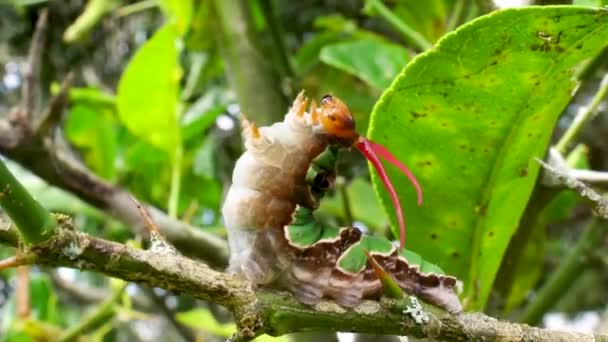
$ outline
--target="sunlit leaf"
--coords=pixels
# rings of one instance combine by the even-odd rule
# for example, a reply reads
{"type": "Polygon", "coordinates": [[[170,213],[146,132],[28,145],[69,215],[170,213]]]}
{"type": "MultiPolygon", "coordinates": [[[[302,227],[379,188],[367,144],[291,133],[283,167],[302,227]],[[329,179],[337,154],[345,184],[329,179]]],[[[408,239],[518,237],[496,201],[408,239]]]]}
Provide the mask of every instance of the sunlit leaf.
{"type": "Polygon", "coordinates": [[[95,107],[77,102],[77,104],[71,108],[65,126],[65,132],[67,137],[71,143],[82,150],[87,165],[99,175],[106,179],[113,180],[116,173],[116,169],[114,164],[118,149],[117,138],[117,123],[111,111],[105,109],[101,106],[95,107]]]}
{"type": "Polygon", "coordinates": [[[221,323],[216,320],[209,310],[201,308],[197,308],[189,311],[177,313],[175,316],[177,321],[189,327],[210,333],[214,335],[226,338],[232,335],[236,330],[236,325],[233,323],[221,323]]]}
{"type": "Polygon", "coordinates": [[[160,5],[163,10],[169,19],[175,26],[179,35],[183,35],[187,33],[190,27],[192,17],[193,9],[193,0],[161,0],[160,5]]]}
{"type": "MultiPolygon", "coordinates": [[[[608,43],[608,11],[576,7],[531,7],[502,11],[480,18],[442,39],[434,49],[414,59],[385,93],[374,109],[369,134],[371,139],[383,144],[410,167],[421,183],[424,193],[423,208],[416,207],[415,193],[406,178],[393,169],[389,171],[399,191],[409,225],[407,247],[464,281],[465,296],[470,309],[482,309],[485,305],[504,252],[524,210],[538,174],[539,166],[534,158],[543,158],[558,116],[569,101],[575,86],[575,67],[582,61],[598,54],[608,43]]],[[[393,225],[397,229],[394,210],[386,192],[379,189],[379,179],[374,176],[374,182],[393,225]]]]}
{"type": "Polygon", "coordinates": [[[137,51],[125,70],[118,85],[117,104],[120,119],[131,132],[141,139],[173,155],[176,146],[180,141],[179,134],[178,115],[179,94],[180,90],[179,83],[182,73],[179,63],[179,49],[177,43],[177,35],[173,25],[166,25],[155,33],[153,37],[137,51]]]}
{"type": "Polygon", "coordinates": [[[401,46],[379,39],[375,39],[367,38],[327,45],[321,50],[320,58],[323,62],[352,74],[360,78],[376,89],[382,90],[388,87],[394,78],[405,65],[409,59],[407,51],[401,46]]]}

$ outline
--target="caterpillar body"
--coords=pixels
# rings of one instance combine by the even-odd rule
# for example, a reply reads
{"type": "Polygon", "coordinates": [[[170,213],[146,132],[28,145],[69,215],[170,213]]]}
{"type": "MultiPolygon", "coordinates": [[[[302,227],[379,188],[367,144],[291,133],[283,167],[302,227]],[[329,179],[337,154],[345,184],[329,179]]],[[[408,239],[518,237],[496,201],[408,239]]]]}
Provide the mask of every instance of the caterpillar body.
{"type": "Polygon", "coordinates": [[[336,98],[328,95],[324,96],[319,107],[312,101],[307,112],[308,100],[300,93],[282,122],[260,128],[243,119],[243,129],[246,151],[237,161],[233,174],[232,184],[227,194],[222,210],[230,246],[230,263],[228,271],[244,275],[254,284],[290,290],[302,303],[313,304],[326,296],[346,307],[353,307],[365,298],[378,298],[383,292],[383,286],[374,265],[379,266],[407,293],[452,312],[463,310],[455,292],[456,278],[444,275],[438,267],[427,262],[414,253],[403,250],[405,226],[400,203],[380,161],[381,157],[400,168],[412,181],[417,190],[421,204],[421,190],[412,174],[381,145],[372,142],[356,133],[354,120],[346,105],[336,98]],[[314,220],[313,212],[318,206],[322,194],[332,179],[332,170],[326,169],[311,173],[319,156],[325,151],[334,151],[336,147],[352,147],[358,148],[375,167],[388,190],[395,205],[401,232],[399,248],[387,239],[363,235],[357,228],[348,227],[344,228],[327,227],[314,220]]]}

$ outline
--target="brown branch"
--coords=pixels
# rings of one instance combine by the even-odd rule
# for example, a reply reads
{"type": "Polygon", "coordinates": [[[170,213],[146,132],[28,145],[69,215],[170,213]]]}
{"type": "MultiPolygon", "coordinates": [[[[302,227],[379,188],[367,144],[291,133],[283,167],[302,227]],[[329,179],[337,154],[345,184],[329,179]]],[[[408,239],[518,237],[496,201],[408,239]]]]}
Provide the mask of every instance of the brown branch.
{"type": "Polygon", "coordinates": [[[544,177],[543,182],[549,186],[556,186],[570,189],[575,191],[583,200],[587,202],[599,217],[605,220],[608,220],[608,198],[605,198],[595,190],[571,175],[567,169],[560,169],[545,162],[539,159],[536,160],[540,163],[544,170],[544,177]]]}
{"type": "MultiPolygon", "coordinates": [[[[87,170],[66,151],[62,150],[51,138],[46,138],[44,142],[36,142],[7,149],[0,145],[0,153],[19,163],[32,172],[53,185],[71,192],[90,204],[108,213],[112,216],[131,227],[138,233],[145,233],[141,217],[130,193],[99,178],[87,170]]],[[[214,235],[169,217],[159,209],[147,206],[149,212],[152,219],[158,226],[163,236],[184,254],[207,261],[214,266],[224,266],[228,258],[228,250],[224,240],[214,235]]]]}
{"type": "Polygon", "coordinates": [[[36,113],[41,97],[40,92],[40,75],[44,48],[46,41],[46,36],[48,24],[48,9],[43,9],[39,15],[29,51],[26,67],[24,71],[24,82],[22,88],[22,111],[20,112],[26,120],[36,113]]]}
{"type": "Polygon", "coordinates": [[[366,301],[351,310],[346,310],[331,302],[322,302],[313,308],[299,303],[290,294],[266,289],[254,292],[250,284],[244,280],[212,269],[204,264],[175,253],[161,253],[137,249],[117,243],[96,238],[74,230],[69,219],[64,216],[58,216],[59,228],[56,235],[46,241],[30,247],[25,253],[33,258],[28,261],[41,265],[69,267],[101,273],[128,281],[141,283],[179,293],[187,294],[193,297],[225,306],[234,313],[239,330],[233,340],[249,340],[263,333],[278,335],[302,331],[347,331],[365,333],[378,333],[432,338],[447,341],[575,341],[594,341],[608,338],[603,335],[594,336],[586,334],[539,329],[520,324],[502,322],[479,313],[465,313],[454,315],[432,308],[423,307],[429,318],[427,322],[416,322],[406,311],[403,302],[386,299],[379,301],[366,301]]]}
{"type": "MultiPolygon", "coordinates": [[[[13,137],[15,131],[33,132],[33,124],[28,121],[18,121],[14,123],[0,120],[0,153],[17,162],[52,185],[70,191],[88,203],[108,213],[128,226],[133,227],[135,232],[146,234],[140,213],[132,199],[132,195],[123,189],[107,182],[93,174],[75,159],[60,136],[55,134],[55,129],[61,120],[61,115],[66,104],[66,95],[72,78],[68,76],[63,83],[61,90],[50,102],[33,136],[28,134],[26,139],[22,139],[27,135],[19,135],[9,139],[1,137],[13,137]]],[[[151,217],[158,226],[162,235],[184,254],[203,260],[216,267],[224,267],[228,259],[228,251],[226,243],[223,239],[175,219],[171,218],[159,209],[149,206],[145,206],[151,217]]],[[[0,231],[0,240],[4,233],[0,231]]]]}
{"type": "MultiPolygon", "coordinates": [[[[26,76],[22,91],[23,95],[23,105],[12,110],[5,120],[0,120],[0,154],[17,162],[52,185],[70,191],[88,203],[106,212],[133,229],[137,233],[146,233],[138,209],[132,201],[132,195],[123,189],[109,183],[98,177],[87,169],[73,156],[67,145],[56,132],[67,101],[67,94],[72,81],[71,74],[65,78],[60,91],[51,100],[39,118],[33,118],[34,112],[38,112],[36,102],[40,100],[41,95],[37,89],[43,48],[46,34],[47,12],[43,11],[39,17],[29,54],[26,76]]],[[[173,245],[186,255],[207,261],[211,266],[222,267],[227,264],[228,250],[226,242],[222,239],[178,220],[171,218],[159,209],[149,206],[145,206],[152,219],[158,226],[162,235],[173,245]]],[[[14,242],[16,236],[13,231],[4,231],[0,229],[0,242],[14,242]]]]}

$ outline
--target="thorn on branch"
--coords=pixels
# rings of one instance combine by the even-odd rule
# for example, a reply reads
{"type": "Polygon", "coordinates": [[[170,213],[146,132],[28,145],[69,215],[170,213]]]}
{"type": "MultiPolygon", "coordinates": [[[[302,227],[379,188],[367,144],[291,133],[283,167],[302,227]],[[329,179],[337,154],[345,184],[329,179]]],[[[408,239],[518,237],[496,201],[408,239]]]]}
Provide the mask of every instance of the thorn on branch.
{"type": "Polygon", "coordinates": [[[166,240],[162,235],[159,228],[153,221],[148,212],[146,208],[141,205],[134,196],[130,195],[131,200],[134,202],[144,222],[144,226],[150,235],[150,250],[155,252],[164,253],[169,253],[174,254],[178,253],[176,249],[170,244],[166,240]]]}

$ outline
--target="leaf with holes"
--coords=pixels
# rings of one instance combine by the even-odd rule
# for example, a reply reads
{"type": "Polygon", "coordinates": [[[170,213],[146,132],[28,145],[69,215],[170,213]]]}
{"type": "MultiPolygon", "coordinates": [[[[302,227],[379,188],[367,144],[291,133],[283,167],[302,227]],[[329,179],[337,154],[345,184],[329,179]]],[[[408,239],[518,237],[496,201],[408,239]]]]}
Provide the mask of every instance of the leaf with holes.
{"type": "MultiPolygon", "coordinates": [[[[409,225],[407,247],[464,281],[464,293],[470,309],[477,310],[484,308],[503,255],[531,193],[539,170],[535,157],[542,158],[546,151],[553,128],[560,113],[568,103],[576,86],[576,68],[582,61],[595,56],[608,44],[608,11],[604,10],[570,6],[554,7],[546,6],[500,11],[477,19],[443,38],[435,48],[412,61],[384,94],[373,110],[369,133],[370,138],[386,146],[416,174],[426,195],[422,209],[416,206],[416,196],[407,179],[399,175],[398,170],[390,170],[399,191],[409,225]]],[[[378,186],[380,180],[374,175],[374,182],[395,229],[396,217],[387,193],[378,186]]]]}

